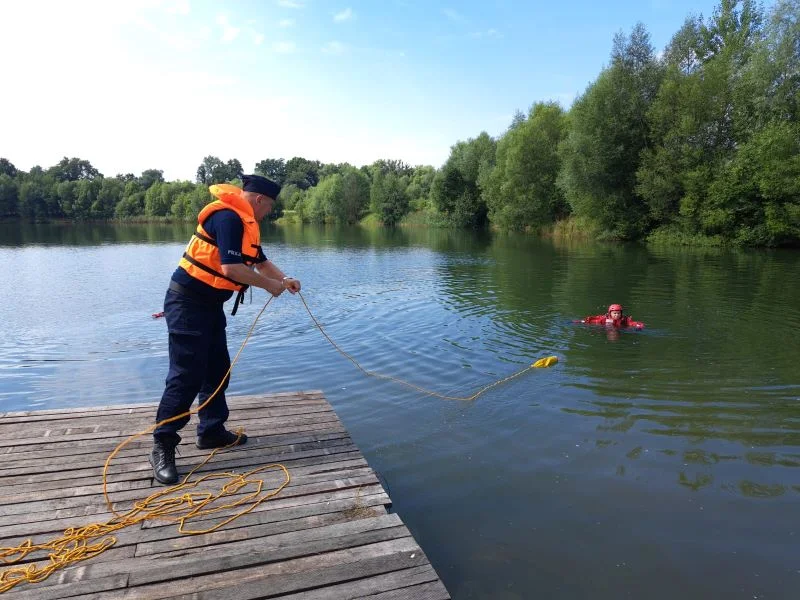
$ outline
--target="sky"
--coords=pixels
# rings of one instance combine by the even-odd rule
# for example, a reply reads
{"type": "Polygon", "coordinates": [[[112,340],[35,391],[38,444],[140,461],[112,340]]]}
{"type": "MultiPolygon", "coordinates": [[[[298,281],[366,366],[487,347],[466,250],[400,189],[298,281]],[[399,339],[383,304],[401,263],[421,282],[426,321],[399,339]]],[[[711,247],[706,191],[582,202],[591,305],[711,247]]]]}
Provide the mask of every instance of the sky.
{"type": "Polygon", "coordinates": [[[608,63],[614,33],[629,32],[638,20],[646,25],[657,52],[662,50],[690,13],[712,15],[716,2],[705,0],[646,0],[553,2],[497,0],[447,2],[416,0],[264,0],[225,2],[190,0],[38,0],[0,0],[2,88],[0,95],[0,154],[25,172],[35,165],[47,168],[65,156],[87,159],[106,176],[161,168],[167,180],[192,179],[205,155],[239,159],[247,173],[263,158],[304,158],[359,166],[383,158],[441,167],[455,142],[481,134],[502,135],[518,109],[526,113],[536,101],[557,101],[567,109],[608,63]]]}

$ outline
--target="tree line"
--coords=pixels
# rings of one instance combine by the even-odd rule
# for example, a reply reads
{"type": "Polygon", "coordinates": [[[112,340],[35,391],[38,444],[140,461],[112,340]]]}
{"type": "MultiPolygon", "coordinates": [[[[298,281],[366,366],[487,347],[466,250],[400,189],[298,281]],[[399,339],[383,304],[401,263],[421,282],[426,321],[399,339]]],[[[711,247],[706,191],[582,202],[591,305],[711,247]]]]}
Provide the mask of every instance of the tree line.
{"type": "MultiPolygon", "coordinates": [[[[276,212],[304,222],[356,223],[368,216],[388,226],[405,223],[531,231],[558,231],[565,223],[603,239],[723,243],[757,246],[797,245],[800,238],[800,0],[780,0],[768,12],[751,0],[722,0],[710,17],[689,16],[662,52],[656,52],[644,24],[614,36],[609,63],[567,111],[554,102],[535,103],[527,114],[518,111],[505,133],[495,138],[485,133],[455,144],[442,168],[409,165],[399,160],[379,160],[370,165],[330,164],[299,157],[262,159],[253,169],[283,185],[276,212]]],[[[244,171],[239,160],[207,156],[198,167],[195,181],[166,182],[160,169],[105,178],[86,160],[68,157],[46,170],[36,166],[25,174],[0,158],[0,216],[34,219],[109,219],[164,218],[192,220],[210,199],[208,184],[239,181],[244,171]]]]}

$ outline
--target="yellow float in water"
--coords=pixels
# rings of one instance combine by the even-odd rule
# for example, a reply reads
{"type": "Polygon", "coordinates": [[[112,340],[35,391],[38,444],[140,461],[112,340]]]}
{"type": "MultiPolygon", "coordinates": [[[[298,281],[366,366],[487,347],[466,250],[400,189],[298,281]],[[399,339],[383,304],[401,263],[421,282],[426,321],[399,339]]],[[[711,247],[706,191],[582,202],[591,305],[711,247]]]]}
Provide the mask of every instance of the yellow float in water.
{"type": "Polygon", "coordinates": [[[538,360],[532,364],[532,368],[544,368],[552,366],[558,362],[558,356],[550,356],[538,360]]]}

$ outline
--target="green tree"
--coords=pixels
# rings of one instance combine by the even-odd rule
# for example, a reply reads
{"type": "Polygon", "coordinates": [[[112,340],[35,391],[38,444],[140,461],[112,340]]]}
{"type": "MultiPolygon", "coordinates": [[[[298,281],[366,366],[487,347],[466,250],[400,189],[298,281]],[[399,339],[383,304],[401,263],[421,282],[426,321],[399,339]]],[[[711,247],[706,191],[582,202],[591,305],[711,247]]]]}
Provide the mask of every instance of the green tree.
{"type": "Polygon", "coordinates": [[[428,209],[431,205],[431,190],[436,173],[436,169],[431,166],[426,166],[420,165],[415,168],[406,190],[411,210],[418,211],[428,209]]]}
{"type": "MultiPolygon", "coordinates": [[[[18,216],[18,189],[17,182],[6,172],[0,172],[0,217],[18,216]]],[[[0,171],[4,170],[1,164],[0,166],[0,171]]],[[[1,161],[6,159],[0,159],[1,161]]]]}
{"type": "MultiPolygon", "coordinates": [[[[649,214],[657,225],[672,225],[689,234],[732,236],[739,226],[753,227],[752,215],[760,212],[754,207],[743,211],[744,198],[733,199],[736,193],[745,193],[744,170],[735,165],[737,152],[754,133],[758,119],[754,107],[763,105],[767,84],[755,85],[750,64],[762,41],[761,14],[749,0],[741,3],[724,0],[706,25],[689,19],[673,39],[666,53],[668,60],[664,81],[648,113],[653,145],[643,151],[637,177],[637,190],[647,205],[649,214]],[[685,56],[697,56],[688,69],[685,56]],[[733,178],[728,181],[714,182],[718,178],[733,178]],[[739,225],[737,215],[743,218],[739,225]]],[[[752,195],[747,203],[758,202],[752,195]]]]}
{"type": "Polygon", "coordinates": [[[144,200],[144,211],[146,216],[166,216],[171,208],[173,198],[170,195],[168,189],[169,183],[164,183],[156,182],[146,190],[144,200]]]}
{"type": "Polygon", "coordinates": [[[14,165],[10,161],[5,158],[0,158],[0,175],[6,175],[12,178],[17,176],[18,171],[14,165]]]}
{"type": "Polygon", "coordinates": [[[255,168],[256,173],[268,178],[283,186],[287,175],[286,164],[283,158],[275,159],[268,158],[256,163],[255,168]]]}
{"type": "MultiPolygon", "coordinates": [[[[155,169],[148,169],[143,171],[141,175],[138,179],[142,191],[145,191],[151,187],[154,183],[164,183],[163,171],[155,169]]],[[[126,179],[126,182],[132,180],[126,179]]]]}
{"type": "Polygon", "coordinates": [[[361,171],[352,167],[346,168],[341,176],[341,185],[342,191],[341,201],[334,215],[339,222],[347,223],[351,224],[355,223],[368,211],[370,199],[370,183],[368,177],[361,171]]]}
{"type": "Polygon", "coordinates": [[[239,160],[234,158],[227,161],[225,170],[226,172],[226,176],[225,181],[231,181],[237,179],[241,181],[242,177],[244,173],[243,168],[239,160]]]}
{"type": "Polygon", "coordinates": [[[340,209],[342,197],[342,179],[340,175],[335,174],[322,179],[318,184],[312,188],[308,189],[304,204],[304,218],[315,223],[323,223],[330,217],[338,213],[340,209]]]}
{"type": "Polygon", "coordinates": [[[369,171],[374,172],[379,171],[382,175],[386,175],[393,172],[397,177],[409,176],[413,174],[414,168],[400,160],[392,159],[377,159],[371,166],[369,171]]]}
{"type": "Polygon", "coordinates": [[[230,179],[227,165],[218,157],[209,155],[205,157],[199,166],[196,173],[196,179],[197,183],[209,186],[213,184],[226,182],[230,179]]]}
{"type": "Polygon", "coordinates": [[[319,181],[319,172],[322,164],[318,161],[313,161],[300,157],[292,157],[286,164],[286,178],[284,182],[287,184],[293,184],[304,190],[316,186],[319,181]]]}
{"type": "Polygon", "coordinates": [[[385,226],[392,227],[396,226],[404,215],[408,213],[409,205],[401,177],[393,172],[383,173],[380,166],[375,166],[370,193],[370,205],[371,209],[385,226]]]}
{"type": "Polygon", "coordinates": [[[72,219],[76,217],[75,212],[75,207],[77,200],[77,183],[74,181],[63,181],[57,184],[55,188],[58,199],[58,203],[61,214],[68,219],[72,219]]]}
{"type": "Polygon", "coordinates": [[[102,179],[98,180],[81,179],[75,183],[75,201],[73,207],[72,218],[83,220],[92,217],[92,207],[96,204],[100,191],[102,179]]]}
{"type": "Polygon", "coordinates": [[[436,176],[432,184],[431,198],[436,208],[456,227],[481,227],[486,225],[488,210],[480,188],[487,181],[495,162],[496,142],[486,132],[482,132],[478,137],[470,139],[465,142],[458,142],[452,147],[450,156],[440,172],[436,176]]]}
{"type": "Polygon", "coordinates": [[[59,216],[58,199],[55,189],[55,182],[52,177],[43,173],[41,168],[34,167],[28,177],[24,179],[19,188],[18,203],[18,209],[21,217],[32,220],[40,220],[59,216]]]}
{"type": "Polygon", "coordinates": [[[347,163],[326,163],[321,165],[319,172],[319,178],[320,180],[328,176],[336,174],[340,175],[344,173],[346,169],[353,167],[347,163]]]}
{"type": "Polygon", "coordinates": [[[54,178],[57,182],[68,181],[75,181],[87,179],[90,180],[103,176],[97,169],[93,167],[89,161],[76,158],[70,158],[64,157],[58,164],[48,169],[48,174],[54,178]]]}
{"type": "Polygon", "coordinates": [[[135,217],[144,215],[145,209],[145,191],[138,191],[131,194],[126,194],[121,201],[115,208],[115,217],[122,219],[135,217]]]}
{"type": "Polygon", "coordinates": [[[532,107],[529,118],[513,126],[497,144],[496,166],[488,177],[485,193],[490,220],[506,229],[521,229],[543,225],[565,216],[569,209],[563,194],[555,184],[561,165],[558,149],[566,131],[566,120],[564,112],[557,103],[538,103],[532,107]]]}
{"type": "Polygon", "coordinates": [[[611,64],[575,103],[570,112],[570,130],[561,148],[563,167],[557,180],[575,214],[592,219],[601,225],[609,236],[626,239],[635,238],[647,229],[647,206],[636,188],[636,175],[642,153],[649,145],[648,111],[656,96],[663,74],[643,24],[637,24],[628,37],[621,34],[615,36],[611,64]]]}
{"type": "Polygon", "coordinates": [[[93,218],[109,219],[114,216],[117,204],[121,201],[124,191],[123,182],[116,178],[103,178],[95,202],[91,205],[90,213],[93,218]]]}
{"type": "Polygon", "coordinates": [[[288,210],[295,210],[299,201],[301,201],[304,191],[294,184],[289,184],[284,186],[283,186],[279,195],[279,199],[284,207],[288,210]]]}

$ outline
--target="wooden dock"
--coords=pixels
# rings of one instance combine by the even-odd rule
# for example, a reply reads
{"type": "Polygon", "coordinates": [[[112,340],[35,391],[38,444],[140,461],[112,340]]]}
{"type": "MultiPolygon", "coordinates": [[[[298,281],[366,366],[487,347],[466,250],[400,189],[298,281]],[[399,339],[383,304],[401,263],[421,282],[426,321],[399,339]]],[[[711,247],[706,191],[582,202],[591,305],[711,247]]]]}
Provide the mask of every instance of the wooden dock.
{"type": "MultiPolygon", "coordinates": [[[[292,481],[279,494],[214,533],[182,536],[174,523],[151,521],[118,532],[116,544],[105,553],[57,572],[41,583],[23,583],[2,595],[3,599],[154,599],[159,598],[324,600],[366,598],[373,600],[438,600],[450,597],[423,552],[397,514],[386,511],[392,501],[320,391],[229,398],[231,428],[242,426],[250,438],[247,444],[221,453],[199,473],[248,470],[275,462],[287,467],[292,481]]],[[[67,528],[107,521],[111,516],[102,495],[102,469],[107,456],[123,439],[153,423],[156,405],[144,405],[0,413],[0,548],[16,546],[31,537],[37,543],[59,536],[67,528]]],[[[147,457],[152,441],[148,435],[129,444],[116,457],[109,472],[109,491],[116,510],[124,511],[156,490],[147,457]]],[[[183,432],[177,462],[181,478],[209,453],[194,447],[195,415],[183,432]]],[[[284,479],[281,472],[257,474],[273,489],[284,479]]],[[[213,521],[191,523],[201,529],[212,525],[213,521]]]]}

